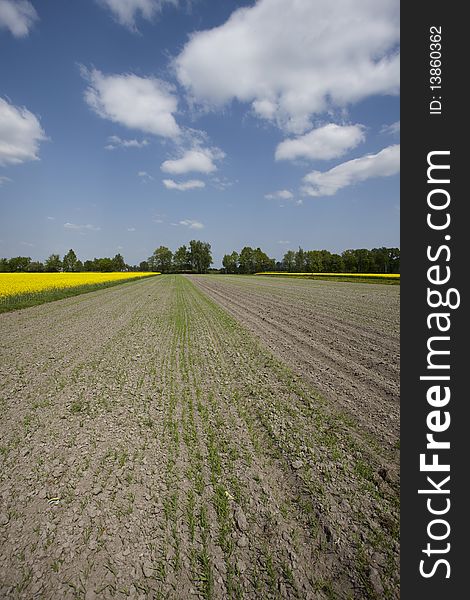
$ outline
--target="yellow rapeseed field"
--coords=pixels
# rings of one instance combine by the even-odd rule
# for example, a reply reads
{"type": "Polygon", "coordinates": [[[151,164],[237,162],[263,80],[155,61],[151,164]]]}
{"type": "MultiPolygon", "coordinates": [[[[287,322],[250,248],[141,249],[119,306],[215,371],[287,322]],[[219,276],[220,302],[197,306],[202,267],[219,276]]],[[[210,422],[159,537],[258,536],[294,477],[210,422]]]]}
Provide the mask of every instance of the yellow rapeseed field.
{"type": "Polygon", "coordinates": [[[113,272],[109,273],[87,272],[82,272],[78,273],[0,273],[0,300],[16,296],[35,294],[68,288],[77,288],[85,286],[104,284],[112,282],[124,281],[159,274],[150,272],[113,272]]]}

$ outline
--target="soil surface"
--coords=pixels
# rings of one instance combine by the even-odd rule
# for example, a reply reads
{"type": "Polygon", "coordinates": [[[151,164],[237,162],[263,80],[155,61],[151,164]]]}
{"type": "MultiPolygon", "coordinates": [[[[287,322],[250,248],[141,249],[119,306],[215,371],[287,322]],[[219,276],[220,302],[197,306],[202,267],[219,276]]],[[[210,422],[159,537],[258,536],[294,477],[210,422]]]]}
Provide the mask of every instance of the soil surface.
{"type": "Polygon", "coordinates": [[[314,374],[324,345],[326,359],[332,355],[336,361],[344,340],[356,330],[367,355],[375,344],[384,362],[373,391],[397,412],[395,371],[397,291],[386,286],[289,281],[289,287],[276,282],[255,282],[250,290],[240,277],[240,285],[225,278],[164,276],[123,285],[0,316],[0,598],[399,598],[398,485],[394,469],[390,469],[390,447],[374,443],[382,430],[368,426],[370,440],[357,425],[370,409],[381,416],[369,393],[355,409],[343,412],[337,406],[349,408],[339,382],[366,390],[373,358],[361,361],[356,345],[347,345],[342,353],[354,353],[358,376],[349,370],[328,379],[328,371],[338,371],[332,358],[322,376],[314,374]],[[277,340],[274,326],[255,326],[260,319],[278,320],[298,357],[312,353],[311,371],[295,364],[277,340]],[[296,339],[316,339],[322,331],[319,343],[306,342],[299,352],[296,339]],[[296,318],[287,319],[287,308],[297,312],[296,318]],[[326,354],[327,341],[331,337],[331,354],[326,354]]]}
{"type": "Polygon", "coordinates": [[[274,279],[264,277],[192,276],[192,281],[254,333],[279,357],[335,405],[351,414],[361,427],[374,435],[380,443],[395,447],[399,438],[399,375],[400,363],[399,328],[399,286],[393,285],[301,280],[274,279]]]}

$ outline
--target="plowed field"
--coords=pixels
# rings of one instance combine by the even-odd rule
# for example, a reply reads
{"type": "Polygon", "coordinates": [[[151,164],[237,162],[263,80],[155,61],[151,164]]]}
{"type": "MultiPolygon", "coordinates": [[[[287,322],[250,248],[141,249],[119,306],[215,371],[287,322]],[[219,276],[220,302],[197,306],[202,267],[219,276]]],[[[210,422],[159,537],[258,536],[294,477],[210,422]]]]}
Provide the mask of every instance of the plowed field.
{"type": "Polygon", "coordinates": [[[284,282],[250,278],[162,276],[0,315],[0,598],[276,598],[399,598],[397,435],[398,431],[398,287],[312,281],[284,282]]]}

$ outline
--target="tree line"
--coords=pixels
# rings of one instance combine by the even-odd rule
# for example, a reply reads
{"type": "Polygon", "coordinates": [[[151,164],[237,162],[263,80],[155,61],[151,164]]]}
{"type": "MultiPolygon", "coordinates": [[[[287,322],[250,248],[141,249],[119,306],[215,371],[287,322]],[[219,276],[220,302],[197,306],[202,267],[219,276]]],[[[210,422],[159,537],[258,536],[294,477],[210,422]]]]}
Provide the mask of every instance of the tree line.
{"type": "Polygon", "coordinates": [[[168,248],[164,246],[157,248],[149,258],[141,264],[142,270],[146,270],[155,271],[163,273],[172,273],[176,272],[183,273],[187,272],[202,273],[207,273],[213,261],[211,250],[211,245],[207,242],[196,240],[191,240],[188,246],[184,245],[180,246],[174,253],[168,248]]]}
{"type": "MultiPolygon", "coordinates": [[[[270,257],[259,248],[245,247],[239,252],[234,251],[230,254],[225,254],[222,261],[223,267],[219,272],[231,274],[250,274],[266,271],[306,272],[393,273],[399,273],[400,263],[400,248],[347,249],[340,254],[332,253],[327,250],[288,250],[280,261],[270,257]]],[[[128,271],[155,271],[165,273],[205,273],[218,270],[209,268],[213,262],[210,243],[198,240],[191,240],[188,245],[182,245],[174,252],[165,246],[158,247],[149,258],[133,266],[127,264],[121,254],[117,254],[112,258],[96,258],[82,262],[72,248],[61,259],[59,254],[51,254],[44,262],[34,261],[29,257],[0,258],[0,272],[71,272],[92,271],[105,272],[128,271]]]]}
{"type": "Polygon", "coordinates": [[[210,243],[192,239],[188,246],[184,245],[178,248],[174,253],[168,248],[164,246],[157,248],[149,258],[133,266],[127,264],[121,254],[117,254],[112,258],[96,258],[82,262],[72,248],[61,258],[59,254],[51,254],[44,262],[32,261],[31,257],[25,257],[21,256],[9,258],[0,258],[0,272],[85,272],[89,271],[108,272],[133,271],[152,271],[165,273],[184,272],[207,273],[213,261],[210,243]]]}
{"type": "Polygon", "coordinates": [[[239,253],[235,251],[223,256],[223,272],[228,273],[250,274],[267,271],[304,272],[316,273],[327,272],[370,273],[399,273],[400,261],[400,249],[396,248],[350,249],[346,250],[340,254],[332,253],[327,250],[304,250],[299,247],[298,251],[288,250],[280,262],[270,257],[259,248],[244,247],[239,253]]]}
{"type": "Polygon", "coordinates": [[[61,258],[59,254],[51,254],[44,262],[36,261],[32,261],[31,257],[27,257],[21,256],[9,258],[0,258],[0,272],[96,272],[136,271],[140,269],[136,266],[131,266],[126,264],[122,255],[117,253],[113,258],[96,258],[82,262],[77,256],[74,250],[71,249],[61,258]]]}

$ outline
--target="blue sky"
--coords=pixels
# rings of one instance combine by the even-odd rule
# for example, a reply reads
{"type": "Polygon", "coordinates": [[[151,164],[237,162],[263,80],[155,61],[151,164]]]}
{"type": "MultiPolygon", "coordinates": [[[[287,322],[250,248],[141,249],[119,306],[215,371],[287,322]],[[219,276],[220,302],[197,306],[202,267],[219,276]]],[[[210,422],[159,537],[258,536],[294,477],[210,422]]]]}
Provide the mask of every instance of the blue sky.
{"type": "Polygon", "coordinates": [[[139,263],[161,244],[174,249],[193,238],[210,241],[217,266],[223,254],[247,245],[259,246],[278,259],[290,248],[342,250],[356,247],[399,246],[399,9],[397,0],[262,0],[258,2],[195,0],[64,0],[32,1],[0,0],[0,256],[28,255],[37,260],[73,247],[81,259],[122,253],[128,263],[139,263]]]}

